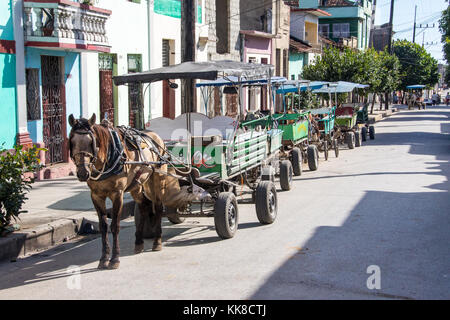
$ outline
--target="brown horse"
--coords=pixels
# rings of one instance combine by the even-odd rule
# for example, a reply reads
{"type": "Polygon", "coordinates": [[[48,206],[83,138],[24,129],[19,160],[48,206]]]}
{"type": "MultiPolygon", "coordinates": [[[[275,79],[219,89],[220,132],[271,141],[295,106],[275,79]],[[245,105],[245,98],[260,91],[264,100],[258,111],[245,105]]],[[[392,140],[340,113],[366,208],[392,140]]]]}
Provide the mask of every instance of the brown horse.
{"type": "Polygon", "coordinates": [[[70,149],[70,155],[76,166],[76,173],[79,180],[87,183],[91,191],[91,198],[98,214],[100,230],[102,237],[102,253],[98,268],[103,269],[107,268],[116,269],[120,266],[119,257],[120,252],[119,243],[120,218],[123,205],[123,197],[125,192],[129,192],[138,205],[141,216],[140,221],[136,228],[135,250],[136,254],[143,252],[144,248],[143,234],[144,224],[143,214],[149,214],[151,223],[155,231],[153,246],[153,251],[160,251],[162,247],[162,233],[161,222],[164,205],[168,208],[183,208],[189,203],[204,196],[204,190],[195,187],[190,192],[187,186],[180,187],[178,177],[174,175],[174,171],[166,164],[155,165],[151,166],[139,164],[126,164],[131,161],[140,161],[143,157],[146,161],[153,162],[161,161],[166,152],[163,140],[153,132],[146,132],[142,150],[130,150],[126,145],[123,131],[103,123],[99,125],[94,124],[96,117],[94,113],[90,119],[75,119],[73,115],[69,115],[69,123],[72,128],[69,141],[70,149]],[[107,235],[107,218],[105,202],[108,197],[113,203],[112,220],[110,228],[113,235],[113,243],[112,256],[110,260],[110,248],[107,235]],[[121,147],[123,152],[118,152],[117,161],[111,155],[121,147]]]}

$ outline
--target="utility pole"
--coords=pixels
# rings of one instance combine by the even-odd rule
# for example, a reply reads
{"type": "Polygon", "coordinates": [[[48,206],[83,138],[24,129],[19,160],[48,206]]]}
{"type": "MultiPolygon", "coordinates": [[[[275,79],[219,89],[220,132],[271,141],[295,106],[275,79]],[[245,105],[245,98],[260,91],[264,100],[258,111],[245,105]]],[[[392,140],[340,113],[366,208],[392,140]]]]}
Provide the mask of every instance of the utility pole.
{"type": "MultiPolygon", "coordinates": [[[[196,0],[182,0],[181,25],[181,58],[182,62],[195,61],[195,15],[196,12],[195,7],[196,0]]],[[[182,98],[181,113],[196,112],[196,100],[195,79],[187,79],[181,81],[182,85],[181,92],[182,98]]]]}
{"type": "MultiPolygon", "coordinates": [[[[434,23],[431,25],[427,25],[429,24],[423,25],[421,24],[417,27],[415,28],[419,29],[423,29],[435,28],[435,24],[434,23]]],[[[423,35],[423,39],[422,46],[424,46],[425,38],[425,30],[424,30],[423,35]]]]}
{"type": "Polygon", "coordinates": [[[417,4],[415,7],[414,25],[413,32],[413,43],[415,43],[416,29],[416,22],[417,8],[417,4]]]}
{"type": "Polygon", "coordinates": [[[393,33],[393,24],[394,6],[394,0],[391,0],[390,16],[389,25],[389,53],[393,53],[392,39],[393,33]]]}
{"type": "Polygon", "coordinates": [[[373,47],[373,32],[375,24],[376,9],[377,1],[378,0],[375,0],[373,1],[372,10],[371,24],[370,35],[369,45],[372,49],[373,47]]]}

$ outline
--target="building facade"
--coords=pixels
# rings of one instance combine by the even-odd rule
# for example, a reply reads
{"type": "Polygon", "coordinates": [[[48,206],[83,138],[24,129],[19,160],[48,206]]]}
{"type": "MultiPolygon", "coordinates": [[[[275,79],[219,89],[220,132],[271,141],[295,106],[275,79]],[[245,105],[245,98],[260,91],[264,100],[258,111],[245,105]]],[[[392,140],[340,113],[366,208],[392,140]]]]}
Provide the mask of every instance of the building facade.
{"type": "Polygon", "coordinates": [[[345,46],[356,49],[363,50],[369,47],[370,33],[372,22],[372,18],[373,0],[304,0],[299,2],[299,8],[317,8],[329,13],[330,16],[319,17],[319,32],[323,37],[328,38],[345,46]]]}
{"type": "Polygon", "coordinates": [[[17,90],[16,67],[16,50],[14,30],[14,7],[15,3],[11,0],[0,2],[0,26],[3,26],[0,29],[0,96],[2,117],[0,117],[0,147],[10,149],[14,147],[18,131],[18,125],[16,112],[17,106],[17,90]]]}
{"type": "Polygon", "coordinates": [[[318,8],[297,8],[293,7],[290,11],[291,18],[290,21],[290,42],[289,65],[289,78],[293,80],[297,79],[301,79],[301,75],[305,66],[311,63],[315,60],[316,56],[321,54],[322,46],[319,33],[319,18],[321,17],[330,16],[330,14],[318,8]]]}

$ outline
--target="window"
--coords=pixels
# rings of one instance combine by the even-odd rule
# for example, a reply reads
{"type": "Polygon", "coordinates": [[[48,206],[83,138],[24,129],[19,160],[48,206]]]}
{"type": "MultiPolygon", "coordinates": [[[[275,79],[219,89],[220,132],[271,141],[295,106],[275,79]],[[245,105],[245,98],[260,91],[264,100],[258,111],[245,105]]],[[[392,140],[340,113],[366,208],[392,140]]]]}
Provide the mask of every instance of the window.
{"type": "Polygon", "coordinates": [[[41,118],[40,93],[39,78],[39,69],[26,69],[26,94],[27,94],[26,98],[27,104],[27,121],[40,120],[41,118]]]}
{"type": "Polygon", "coordinates": [[[230,30],[229,21],[229,0],[215,0],[216,8],[216,34],[217,38],[216,51],[219,54],[230,53],[229,44],[229,28],[230,30]]]}
{"type": "Polygon", "coordinates": [[[276,76],[281,76],[281,51],[280,49],[276,49],[276,76]]]}
{"type": "Polygon", "coordinates": [[[319,27],[319,31],[320,35],[328,38],[329,36],[329,24],[320,24],[319,27]]]}
{"type": "Polygon", "coordinates": [[[350,36],[350,24],[348,23],[341,23],[339,24],[333,24],[333,38],[349,38],[350,36]]]}
{"type": "Polygon", "coordinates": [[[289,50],[285,49],[283,51],[283,77],[287,78],[288,76],[288,68],[289,58],[288,51],[289,50]]]}
{"type": "Polygon", "coordinates": [[[162,42],[162,66],[164,67],[169,66],[170,62],[170,47],[169,40],[165,39],[163,39],[162,42]]]}

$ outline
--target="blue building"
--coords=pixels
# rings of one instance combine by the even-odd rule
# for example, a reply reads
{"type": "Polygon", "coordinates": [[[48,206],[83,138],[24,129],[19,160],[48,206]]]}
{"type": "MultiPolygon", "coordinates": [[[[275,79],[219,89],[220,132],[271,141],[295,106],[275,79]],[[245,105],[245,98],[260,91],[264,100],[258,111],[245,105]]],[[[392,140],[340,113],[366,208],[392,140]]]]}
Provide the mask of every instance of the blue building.
{"type": "Polygon", "coordinates": [[[12,149],[16,141],[17,127],[16,109],[17,103],[16,74],[16,54],[13,20],[13,0],[0,1],[0,102],[0,108],[1,112],[0,123],[0,145],[7,149],[12,149]]]}
{"type": "Polygon", "coordinates": [[[49,150],[45,153],[45,165],[69,163],[68,138],[70,130],[67,117],[72,114],[76,117],[82,116],[82,81],[81,52],[109,52],[105,24],[112,12],[86,4],[81,1],[9,0],[0,2],[0,93],[1,109],[4,116],[0,117],[0,142],[5,144],[4,148],[11,149],[16,144],[28,146],[35,143],[49,150]]]}

